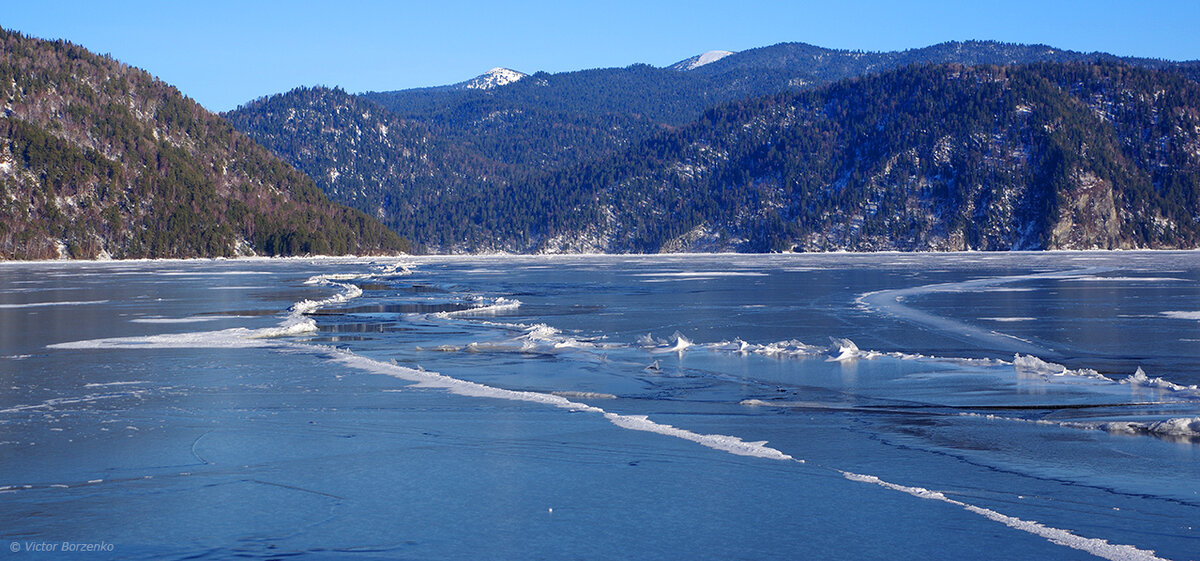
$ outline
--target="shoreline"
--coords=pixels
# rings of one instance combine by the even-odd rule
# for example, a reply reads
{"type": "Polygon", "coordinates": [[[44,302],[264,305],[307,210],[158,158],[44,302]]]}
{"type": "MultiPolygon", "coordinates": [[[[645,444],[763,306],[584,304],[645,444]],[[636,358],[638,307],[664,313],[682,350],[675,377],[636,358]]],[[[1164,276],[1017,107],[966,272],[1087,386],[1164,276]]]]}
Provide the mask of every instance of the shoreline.
{"type": "Polygon", "coordinates": [[[452,259],[529,259],[614,258],[739,257],[859,256],[885,255],[890,256],[948,256],[963,255],[996,256],[1023,255],[1031,256],[1044,255],[1117,255],[1152,254],[1200,254],[1200,248],[1187,249],[1071,249],[992,251],[969,250],[957,251],[905,251],[891,250],[867,252],[842,250],[823,252],[790,252],[768,253],[709,252],[687,253],[503,253],[418,254],[340,255],[213,257],[171,258],[95,259],[0,260],[0,267],[25,264],[37,265],[60,264],[193,263],[200,262],[283,262],[316,261],[330,262],[381,259],[447,260],[452,259]]]}
{"type": "Polygon", "coordinates": [[[57,259],[35,260],[0,260],[0,267],[11,265],[31,264],[40,265],[69,264],[117,264],[160,263],[237,262],[245,263],[250,262],[288,262],[311,261],[336,262],[341,261],[354,261],[374,259],[389,259],[410,258],[414,256],[407,254],[384,254],[380,255],[349,255],[335,256],[327,255],[305,256],[256,256],[232,257],[157,258],[109,259],[57,259]]]}

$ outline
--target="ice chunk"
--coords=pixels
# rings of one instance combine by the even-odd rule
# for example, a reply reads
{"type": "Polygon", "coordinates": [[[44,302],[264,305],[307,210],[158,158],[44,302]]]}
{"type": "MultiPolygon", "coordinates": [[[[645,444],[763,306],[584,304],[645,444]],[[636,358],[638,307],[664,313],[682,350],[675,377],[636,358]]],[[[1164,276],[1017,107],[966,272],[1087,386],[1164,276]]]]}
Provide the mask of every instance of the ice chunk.
{"type": "Polygon", "coordinates": [[[1097,381],[1112,382],[1112,380],[1091,369],[1084,369],[1072,370],[1060,364],[1051,363],[1031,355],[1016,354],[1012,363],[1019,376],[1030,378],[1036,378],[1046,381],[1070,381],[1074,379],[1081,381],[1097,381]]]}
{"type": "Polygon", "coordinates": [[[1138,367],[1135,373],[1120,381],[1120,383],[1132,386],[1158,389],[1181,393],[1189,394],[1200,395],[1200,386],[1194,385],[1181,385],[1159,378],[1150,378],[1141,367],[1138,367]]]}

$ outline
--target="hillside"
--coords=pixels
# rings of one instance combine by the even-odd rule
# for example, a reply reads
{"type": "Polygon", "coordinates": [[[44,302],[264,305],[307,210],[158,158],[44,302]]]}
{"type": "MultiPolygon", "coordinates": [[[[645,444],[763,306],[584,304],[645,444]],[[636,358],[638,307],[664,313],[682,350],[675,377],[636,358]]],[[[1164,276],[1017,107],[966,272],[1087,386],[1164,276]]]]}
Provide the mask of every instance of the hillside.
{"type": "Polygon", "coordinates": [[[454,142],[437,134],[426,124],[402,119],[369,101],[337,89],[319,88],[300,88],[290,92],[258,100],[237,113],[226,115],[238,128],[292,161],[298,169],[319,181],[331,199],[349,204],[378,218],[404,235],[413,235],[412,224],[439,223],[438,229],[449,237],[455,221],[453,210],[440,205],[467,192],[491,192],[496,186],[488,177],[519,177],[521,173],[510,165],[483,156],[477,147],[454,142]]]}
{"type": "Polygon", "coordinates": [[[313,181],[172,88],[142,71],[62,41],[49,42],[0,29],[0,98],[4,102],[0,125],[0,259],[75,258],[200,257],[254,254],[277,255],[399,252],[407,247],[405,242],[370,217],[330,202],[313,181]]]}
{"type": "MultiPolygon", "coordinates": [[[[257,100],[223,115],[231,124],[313,178],[332,200],[366,212],[408,238],[435,249],[448,248],[470,228],[471,217],[455,213],[452,202],[459,196],[487,196],[511,185],[522,184],[551,170],[611,156],[658,130],[638,116],[611,115],[584,119],[549,110],[495,110],[482,101],[471,116],[460,116],[444,121],[434,116],[427,119],[406,119],[363,97],[328,88],[303,88],[257,100]]],[[[466,90],[471,95],[481,90],[466,90]]]]}
{"type": "MultiPolygon", "coordinates": [[[[610,161],[560,172],[546,184],[575,186],[581,192],[561,195],[567,208],[579,208],[578,199],[594,203],[557,220],[561,228],[522,240],[524,250],[556,251],[811,250],[965,250],[1129,248],[1192,248],[1200,246],[1200,86],[1177,75],[1114,64],[1044,64],[1010,67],[945,65],[914,67],[839,83],[813,91],[757,99],[710,110],[696,123],[680,131],[660,136],[610,161]]],[[[521,228],[509,228],[498,239],[517,237],[521,228]]]]}

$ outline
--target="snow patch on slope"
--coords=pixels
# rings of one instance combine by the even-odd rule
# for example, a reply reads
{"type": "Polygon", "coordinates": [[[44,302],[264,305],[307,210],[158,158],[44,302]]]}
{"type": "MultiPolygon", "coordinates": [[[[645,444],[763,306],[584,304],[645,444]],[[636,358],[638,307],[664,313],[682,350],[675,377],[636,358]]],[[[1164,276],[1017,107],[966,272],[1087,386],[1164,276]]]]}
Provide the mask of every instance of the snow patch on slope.
{"type": "Polygon", "coordinates": [[[519,81],[528,75],[514,70],[500,67],[496,67],[477,77],[460,84],[461,88],[466,89],[475,89],[484,90],[491,89],[519,81]]]}
{"type": "Polygon", "coordinates": [[[719,50],[713,50],[684,60],[674,64],[669,67],[670,69],[682,71],[692,70],[699,67],[715,62],[735,53],[731,51],[719,50]]]}

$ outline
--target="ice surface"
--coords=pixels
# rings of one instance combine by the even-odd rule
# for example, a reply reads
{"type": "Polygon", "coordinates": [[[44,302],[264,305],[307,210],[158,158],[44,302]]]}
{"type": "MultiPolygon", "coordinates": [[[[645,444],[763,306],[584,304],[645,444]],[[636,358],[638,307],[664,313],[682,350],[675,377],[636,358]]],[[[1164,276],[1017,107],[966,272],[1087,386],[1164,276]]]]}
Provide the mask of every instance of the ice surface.
{"type": "Polygon", "coordinates": [[[866,309],[890,315],[911,322],[934,328],[958,338],[977,344],[1029,354],[1044,354],[1049,350],[1031,341],[993,330],[983,329],[960,321],[919,310],[904,303],[906,299],[934,293],[959,293],[997,290],[1004,285],[1033,280],[1066,280],[1082,278],[1109,269],[1098,267],[1077,270],[980,278],[956,282],[938,283],[906,288],[875,291],[861,294],[856,301],[866,309]]]}
{"type": "Polygon", "coordinates": [[[128,397],[135,397],[144,392],[137,391],[129,391],[127,392],[115,392],[100,394],[92,394],[74,397],[65,397],[49,399],[41,403],[25,405],[19,405],[2,408],[0,408],[0,413],[13,413],[32,410],[47,411],[52,411],[61,406],[100,401],[128,397]]]}
{"type": "MultiPolygon", "coordinates": [[[[1024,551],[1051,557],[1056,543],[1108,559],[1149,559],[1185,557],[1192,529],[1174,524],[1194,514],[1194,507],[1121,486],[1132,479],[1153,490],[1155,477],[1120,472],[1114,459],[1131,458],[1155,473],[1193,470],[1186,460],[1200,425],[1193,403],[1197,386],[1166,379],[1180,371],[1150,366],[1117,383],[1134,365],[1094,364],[1094,354],[1069,358],[1033,350],[968,356],[975,346],[910,348],[907,344],[929,330],[913,330],[908,322],[954,330],[966,323],[933,313],[939,308],[910,298],[935,292],[1015,291],[1005,300],[1051,299],[1049,292],[1006,284],[1095,274],[1095,270],[1004,275],[958,282],[935,282],[979,273],[969,269],[873,276],[880,258],[846,255],[848,262],[863,261],[859,270],[832,274],[828,266],[786,266],[834,257],[760,256],[754,282],[767,287],[748,298],[739,275],[723,274],[717,258],[513,258],[519,264],[553,262],[550,268],[509,266],[504,258],[465,259],[480,271],[468,274],[455,258],[430,258],[416,271],[358,263],[352,268],[326,264],[290,269],[287,279],[310,278],[306,301],[293,282],[273,300],[270,293],[220,294],[221,309],[279,309],[278,317],[244,317],[235,329],[88,339],[106,332],[92,332],[49,349],[262,348],[239,353],[232,383],[223,374],[209,381],[221,397],[257,391],[235,415],[263,421],[297,412],[318,424],[287,433],[298,445],[284,453],[309,456],[305,442],[332,433],[351,445],[378,424],[399,449],[420,449],[432,471],[442,471],[468,450],[485,449],[544,468],[542,478],[572,478],[595,464],[618,480],[650,485],[641,472],[664,469],[699,477],[717,473],[735,496],[760,472],[785,474],[818,489],[835,480],[862,509],[905,508],[917,497],[934,502],[936,533],[961,541],[966,511],[998,524],[992,543],[1006,543],[1004,525],[1043,538],[1024,551]],[[438,288],[437,301],[473,303],[464,313],[372,313],[372,306],[429,298],[416,284],[438,288]],[[297,355],[322,365],[319,380],[285,380],[297,355]],[[241,364],[257,356],[278,366],[266,376],[242,380],[241,364]],[[709,280],[678,297],[679,286],[641,284],[647,279],[690,279],[701,273],[709,280]],[[531,418],[552,429],[532,439],[515,438],[508,429],[531,418]],[[1018,443],[1040,453],[1019,459],[996,434],[1030,434],[1018,443]],[[1048,450],[1087,459],[1065,468],[1039,465],[1048,450]],[[470,438],[412,437],[470,425],[470,438]],[[702,445],[678,456],[660,436],[702,445]],[[1072,433],[1053,426],[1136,435],[1133,439],[1072,433]],[[382,282],[386,274],[421,276],[412,286],[382,282]],[[401,389],[387,378],[354,375],[353,369],[414,383],[401,389]],[[1109,479],[1087,480],[1074,471],[1094,468],[1109,479]],[[883,286],[883,305],[858,294],[883,286]],[[388,412],[369,423],[352,423],[368,411],[388,412]],[[866,483],[903,493],[880,493],[842,480],[866,483]],[[464,407],[446,393],[484,400],[464,407]],[[937,490],[893,484],[887,481],[921,481],[937,490]],[[911,275],[920,290],[898,295],[911,275]],[[973,412],[972,404],[1006,412],[996,415],[973,412]],[[339,398],[337,389],[352,383],[362,386],[339,398]],[[926,324],[921,313],[947,320],[946,324],[926,324]],[[278,393],[284,406],[258,401],[278,393]],[[1019,492],[1037,498],[1028,503],[1011,499],[1019,492]],[[712,316],[690,323],[693,301],[695,313],[712,316]],[[663,339],[638,333],[678,332],[663,339]],[[515,322],[498,321],[490,315],[511,315],[515,322]],[[498,400],[535,406],[500,406],[498,400]]],[[[1,406],[7,422],[27,416],[53,425],[40,433],[84,440],[79,428],[95,420],[69,417],[103,408],[95,428],[134,442],[160,437],[181,405],[187,419],[204,413],[209,394],[193,389],[170,390],[170,414],[149,413],[116,397],[139,403],[164,382],[155,368],[123,371],[142,354],[80,352],[77,358],[120,357],[122,375],[72,379],[60,385],[76,399],[105,403],[74,409],[45,386],[1,406]]],[[[180,323],[214,308],[112,298],[117,335],[146,333],[145,325],[180,323]]],[[[124,483],[107,472],[83,477],[39,480],[34,494],[22,490],[29,474],[3,481],[16,496],[72,492],[90,479],[104,478],[87,489],[117,502],[124,483]]],[[[1037,331],[1037,308],[989,311],[989,320],[1037,331]]],[[[72,354],[37,348],[3,350],[33,360],[9,363],[11,371],[72,354]]],[[[204,463],[227,471],[201,474],[206,494],[243,476],[234,465],[204,463]]],[[[1193,312],[1162,313],[1160,307],[1136,310],[1138,321],[1176,327],[1193,312]]],[[[176,366],[206,353],[161,353],[146,355],[176,366]]],[[[705,506],[682,504],[678,514],[664,513],[664,523],[679,524],[705,506]]],[[[897,532],[883,528],[866,542],[909,544],[897,532]]],[[[554,503],[554,523],[566,523],[584,512],[554,503]]],[[[849,522],[835,514],[812,528],[837,533],[849,522]]],[[[765,516],[787,518],[791,507],[764,504],[765,516]]],[[[359,461],[346,477],[378,478],[359,461]]],[[[619,531],[607,520],[588,520],[592,531],[619,531]]],[[[404,474],[416,486],[431,483],[418,469],[404,474]]],[[[30,443],[5,441],[0,451],[27,450],[30,443]]],[[[211,438],[196,450],[208,459],[218,439],[211,438]]],[[[891,256],[899,268],[926,257],[891,256]]],[[[281,476],[307,465],[289,458],[281,476]]],[[[295,485],[330,493],[324,481],[295,485]]],[[[744,527],[749,519],[732,515],[729,528],[744,527]]],[[[738,256],[734,272],[757,261],[738,256]]],[[[699,502],[725,492],[709,486],[699,502]]],[[[430,539],[432,530],[411,530],[415,538],[430,539]]],[[[482,530],[453,525],[465,537],[482,530]]],[[[50,439],[37,437],[37,448],[49,450],[50,439]]],[[[966,309],[967,323],[984,314],[966,309]]],[[[359,460],[379,452],[372,443],[359,460]]],[[[141,285],[136,295],[159,295],[141,285]]],[[[343,529],[347,521],[324,522],[343,529]]]]}

